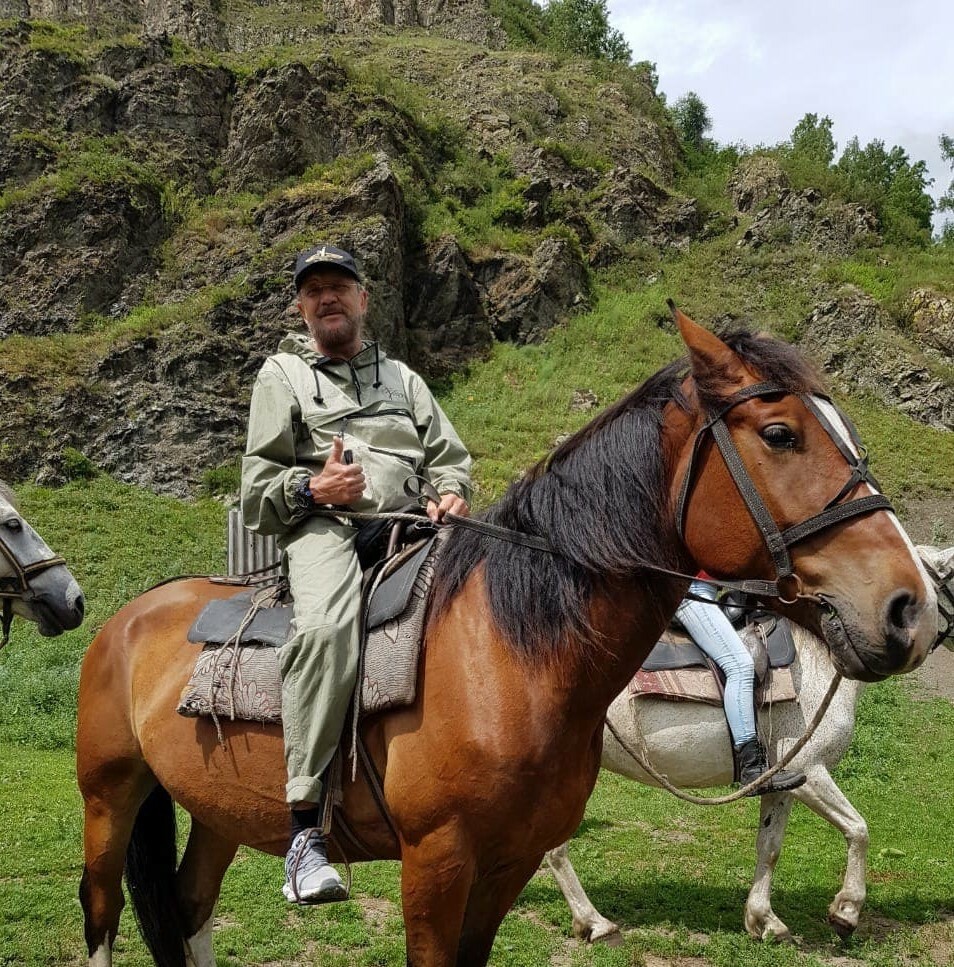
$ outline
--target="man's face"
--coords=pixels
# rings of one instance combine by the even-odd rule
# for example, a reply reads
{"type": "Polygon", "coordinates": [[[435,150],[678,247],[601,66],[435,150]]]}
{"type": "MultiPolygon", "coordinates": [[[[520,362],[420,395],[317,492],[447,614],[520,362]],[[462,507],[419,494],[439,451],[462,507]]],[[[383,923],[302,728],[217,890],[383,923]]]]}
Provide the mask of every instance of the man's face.
{"type": "Polygon", "coordinates": [[[350,273],[333,267],[322,267],[310,272],[304,279],[298,292],[297,306],[319,350],[326,355],[333,355],[348,358],[360,351],[362,328],[367,306],[367,293],[350,273]]]}

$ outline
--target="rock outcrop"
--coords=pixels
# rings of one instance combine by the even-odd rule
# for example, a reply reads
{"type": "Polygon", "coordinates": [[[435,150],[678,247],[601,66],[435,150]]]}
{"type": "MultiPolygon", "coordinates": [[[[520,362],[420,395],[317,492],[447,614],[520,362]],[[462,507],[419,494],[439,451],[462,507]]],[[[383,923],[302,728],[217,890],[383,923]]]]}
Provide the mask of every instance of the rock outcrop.
{"type": "Polygon", "coordinates": [[[758,248],[767,244],[785,244],[801,242],[829,255],[848,255],[861,247],[880,245],[880,225],[874,212],[864,206],[825,198],[819,190],[810,188],[799,191],[784,188],[779,191],[777,199],[768,202],[756,215],[751,225],[740,240],[738,245],[758,248]]]}
{"type": "Polygon", "coordinates": [[[948,353],[945,358],[927,348],[933,340],[925,340],[917,333],[908,334],[898,328],[890,314],[875,300],[857,288],[847,287],[838,297],[818,305],[803,326],[801,342],[823,366],[824,370],[843,392],[867,395],[904,412],[920,422],[942,429],[954,430],[954,385],[944,377],[942,367],[946,366],[948,374],[954,361],[954,354],[948,353]]]}
{"type": "Polygon", "coordinates": [[[303,0],[260,0],[256,5],[233,12],[218,0],[0,0],[0,19],[36,19],[82,23],[102,28],[139,28],[148,33],[166,33],[197,47],[243,50],[268,44],[286,44],[313,37],[324,31],[353,31],[375,27],[419,28],[447,38],[489,46],[503,46],[506,39],[497,20],[490,13],[486,0],[323,0],[314,4],[303,0]]]}

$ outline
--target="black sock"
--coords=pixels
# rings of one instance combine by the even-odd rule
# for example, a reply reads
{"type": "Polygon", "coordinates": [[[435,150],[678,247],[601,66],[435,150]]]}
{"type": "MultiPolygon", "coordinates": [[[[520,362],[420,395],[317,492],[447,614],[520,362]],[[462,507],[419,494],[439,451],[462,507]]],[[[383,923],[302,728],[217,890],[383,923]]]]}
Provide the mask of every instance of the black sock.
{"type": "Polygon", "coordinates": [[[320,807],[315,806],[304,809],[291,809],[291,817],[292,831],[291,835],[292,841],[301,832],[307,829],[320,827],[321,819],[321,811],[320,807]]]}

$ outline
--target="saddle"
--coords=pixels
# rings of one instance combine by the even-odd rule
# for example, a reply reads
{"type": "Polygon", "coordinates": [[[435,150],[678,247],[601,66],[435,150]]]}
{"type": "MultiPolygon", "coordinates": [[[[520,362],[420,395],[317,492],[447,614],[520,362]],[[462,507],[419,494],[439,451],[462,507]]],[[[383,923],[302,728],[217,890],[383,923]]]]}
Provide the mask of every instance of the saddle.
{"type": "MultiPolygon", "coordinates": [[[[294,607],[285,581],[277,581],[252,591],[245,589],[228,598],[210,601],[197,617],[187,635],[189,642],[204,644],[192,674],[181,695],[177,710],[182,715],[277,723],[281,721],[281,678],[277,650],[288,639],[294,607]]],[[[355,712],[362,716],[414,702],[418,661],[429,591],[442,538],[432,533],[366,569],[362,599],[362,644],[355,712]]]]}
{"type": "MultiPolygon", "coordinates": [[[[680,627],[670,628],[656,644],[627,688],[631,699],[650,698],[700,702],[722,707],[725,677],[721,670],[680,627]]],[[[753,656],[756,681],[755,701],[757,706],[797,699],[791,667],[797,655],[789,622],[769,612],[761,611],[747,613],[736,611],[733,623],[741,639],[753,656]]]]}

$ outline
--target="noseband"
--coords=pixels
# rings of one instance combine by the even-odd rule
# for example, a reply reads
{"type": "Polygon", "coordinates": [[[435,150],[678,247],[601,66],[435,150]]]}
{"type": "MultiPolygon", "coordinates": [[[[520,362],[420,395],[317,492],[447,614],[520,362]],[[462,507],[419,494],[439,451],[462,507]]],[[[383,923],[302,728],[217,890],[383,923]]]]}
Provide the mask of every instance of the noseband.
{"type": "Polygon", "coordinates": [[[0,555],[6,559],[12,568],[14,574],[0,578],[0,600],[2,600],[2,614],[0,614],[0,649],[7,644],[13,617],[13,600],[18,599],[28,602],[35,599],[36,595],[30,584],[31,580],[39,574],[53,567],[66,564],[65,560],[57,555],[24,565],[19,560],[13,549],[7,543],[0,528],[0,555]]]}
{"type": "MultiPolygon", "coordinates": [[[[846,461],[850,470],[849,478],[836,495],[830,499],[821,512],[783,531],[779,529],[754,485],[728,430],[725,417],[734,407],[748,400],[773,395],[787,395],[787,391],[774,383],[762,382],[742,389],[731,397],[717,414],[700,429],[694,441],[688,468],[679,493],[676,514],[677,533],[685,544],[684,527],[690,489],[694,479],[697,457],[703,443],[710,433],[752,517],[759,529],[776,568],[776,581],[761,582],[764,586],[758,593],[778,597],[782,603],[793,604],[801,591],[801,582],[792,565],[789,548],[810,536],[857,516],[880,510],[894,511],[868,467],[867,456],[853,425],[830,400],[847,428],[857,453],[849,447],[811,395],[799,394],[799,398],[820,424],[846,461]],[[845,497],[860,483],[868,483],[877,493],[845,501],[845,497]],[[789,578],[794,582],[794,596],[786,599],[778,585],[789,578]]],[[[742,582],[752,585],[760,582],[742,582]]]]}

